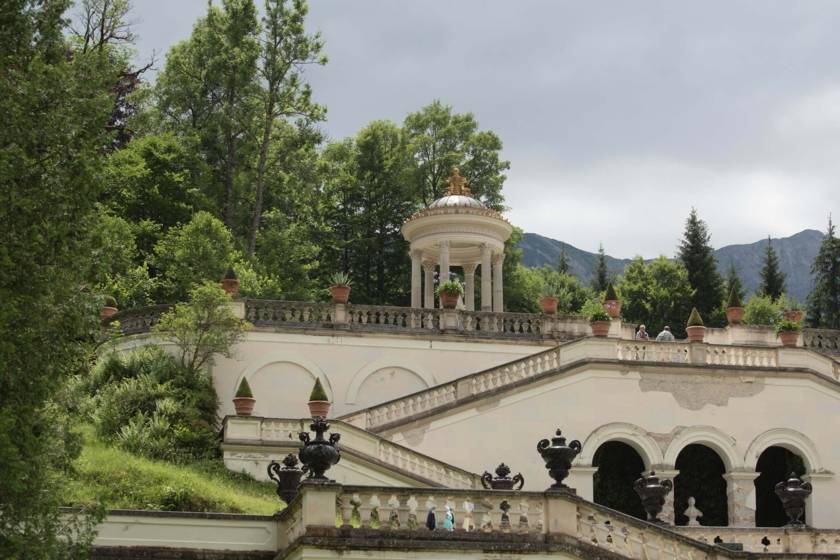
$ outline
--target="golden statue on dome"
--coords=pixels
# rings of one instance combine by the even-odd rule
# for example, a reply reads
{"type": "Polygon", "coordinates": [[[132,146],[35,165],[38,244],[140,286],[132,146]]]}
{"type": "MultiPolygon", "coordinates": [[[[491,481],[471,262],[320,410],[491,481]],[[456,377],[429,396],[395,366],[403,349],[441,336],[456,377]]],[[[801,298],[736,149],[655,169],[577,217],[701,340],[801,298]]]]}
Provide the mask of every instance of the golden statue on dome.
{"type": "Polygon", "coordinates": [[[447,195],[456,195],[471,196],[471,192],[468,186],[465,178],[461,176],[459,168],[454,166],[448,181],[447,195]]]}

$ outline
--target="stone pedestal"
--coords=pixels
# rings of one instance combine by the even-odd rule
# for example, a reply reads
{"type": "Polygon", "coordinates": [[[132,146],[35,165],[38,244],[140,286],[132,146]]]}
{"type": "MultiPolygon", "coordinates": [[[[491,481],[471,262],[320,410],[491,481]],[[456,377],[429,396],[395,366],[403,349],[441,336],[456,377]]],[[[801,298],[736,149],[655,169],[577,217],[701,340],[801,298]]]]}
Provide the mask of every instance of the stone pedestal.
{"type": "Polygon", "coordinates": [[[458,310],[446,309],[441,310],[441,328],[445,331],[453,331],[460,330],[459,315],[458,310]]]}
{"type": "Polygon", "coordinates": [[[755,488],[754,481],[760,474],[754,471],[734,471],[723,475],[727,483],[728,523],[730,527],[755,527],[755,488]]]}
{"type": "Polygon", "coordinates": [[[565,482],[568,486],[575,489],[578,496],[589,501],[594,501],[594,475],[597,471],[599,467],[589,466],[574,466],[569,470],[569,475],[565,482]]]}

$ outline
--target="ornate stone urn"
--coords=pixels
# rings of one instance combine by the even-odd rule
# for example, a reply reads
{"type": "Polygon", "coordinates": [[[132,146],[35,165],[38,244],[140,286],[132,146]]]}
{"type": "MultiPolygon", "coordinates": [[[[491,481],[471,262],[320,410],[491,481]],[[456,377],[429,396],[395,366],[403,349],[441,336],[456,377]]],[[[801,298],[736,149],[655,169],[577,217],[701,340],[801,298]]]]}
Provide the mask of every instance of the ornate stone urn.
{"type": "Polygon", "coordinates": [[[277,495],[287,504],[291,502],[297,494],[298,488],[303,472],[301,469],[297,468],[298,460],[294,454],[289,454],[283,459],[282,464],[272,461],[268,466],[267,470],[269,478],[277,484],[277,495]]]}
{"type": "Polygon", "coordinates": [[[309,432],[300,432],[299,437],[304,446],[299,453],[299,457],[304,466],[303,470],[308,473],[307,481],[316,482],[330,482],[323,474],[340,461],[340,452],[337,444],[340,438],[340,434],[332,433],[328,440],[324,438],[324,434],[330,426],[323,417],[315,417],[309,428],[317,435],[311,440],[309,432]]]}
{"type": "Polygon", "coordinates": [[[673,490],[673,482],[667,479],[662,481],[656,476],[654,470],[647,476],[643,476],[636,480],[633,486],[635,491],[641,500],[648,517],[647,521],[651,523],[664,524],[666,523],[658,518],[658,514],[662,511],[665,501],[665,496],[673,490]]]}
{"type": "Polygon", "coordinates": [[[524,484],[524,477],[519,473],[512,477],[510,477],[511,470],[506,464],[502,463],[495,469],[496,477],[494,478],[489,472],[485,471],[481,478],[482,485],[485,489],[502,490],[513,490],[515,485],[518,483],[516,490],[521,490],[524,484]]]}
{"type": "Polygon", "coordinates": [[[787,480],[778,483],[775,487],[775,492],[782,502],[783,507],[789,519],[788,527],[801,527],[806,525],[800,520],[805,510],[805,500],[812,494],[812,487],[810,483],[804,482],[792,472],[787,480]]]}
{"type": "Polygon", "coordinates": [[[537,449],[544,461],[551,477],[556,482],[547,490],[552,491],[559,491],[569,489],[562,481],[568,476],[572,460],[580,453],[582,446],[578,440],[573,440],[567,446],[566,438],[562,436],[561,430],[557,428],[555,437],[548,439],[544,439],[538,442],[537,449]]]}

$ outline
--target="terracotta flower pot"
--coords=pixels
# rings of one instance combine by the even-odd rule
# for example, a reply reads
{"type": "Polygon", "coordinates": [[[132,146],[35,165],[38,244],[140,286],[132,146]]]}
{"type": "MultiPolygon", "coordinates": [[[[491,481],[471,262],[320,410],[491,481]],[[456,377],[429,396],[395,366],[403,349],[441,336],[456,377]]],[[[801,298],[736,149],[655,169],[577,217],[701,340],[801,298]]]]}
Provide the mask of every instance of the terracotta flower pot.
{"type": "Polygon", "coordinates": [[[603,303],[603,309],[609,316],[613,318],[617,318],[620,316],[621,308],[621,300],[605,300],[603,303]]]}
{"type": "Polygon", "coordinates": [[[222,289],[232,297],[236,297],[238,294],[240,285],[240,281],[236,278],[224,278],[221,282],[222,289]]]}
{"type": "Polygon", "coordinates": [[[236,415],[241,416],[250,416],[252,413],[255,405],[256,399],[249,397],[234,397],[233,401],[236,413],[236,415]]]}
{"type": "Polygon", "coordinates": [[[117,308],[109,306],[104,306],[101,311],[100,316],[100,320],[104,320],[118,312],[117,308]]]}
{"type": "Polygon", "coordinates": [[[459,293],[442,292],[439,294],[441,305],[444,309],[455,309],[457,305],[459,297],[459,293]]]}
{"type": "Polygon", "coordinates": [[[785,310],[783,313],[784,319],[790,321],[798,323],[802,320],[803,316],[803,312],[800,310],[785,310]]]}
{"type": "Polygon", "coordinates": [[[798,342],[799,332],[795,331],[782,331],[777,333],[782,345],[785,347],[796,347],[798,342]]]}
{"type": "Polygon", "coordinates": [[[543,296],[539,298],[539,304],[543,314],[556,314],[558,305],[558,298],[549,296],[543,296]]]}
{"type": "Polygon", "coordinates": [[[610,321],[592,321],[590,324],[594,336],[599,337],[607,337],[610,327],[610,321]]]}
{"type": "Polygon", "coordinates": [[[725,311],[727,320],[730,325],[739,324],[741,323],[744,313],[744,307],[727,307],[725,311]]]}
{"type": "Polygon", "coordinates": [[[334,285],[329,288],[331,295],[333,303],[337,303],[344,304],[348,303],[351,290],[351,286],[345,285],[334,285]]]}
{"type": "Polygon", "coordinates": [[[705,326],[690,326],[686,328],[687,335],[689,342],[703,342],[706,328],[705,326]]]}
{"type": "Polygon", "coordinates": [[[317,400],[313,401],[308,401],[308,405],[310,412],[311,417],[315,418],[316,417],[326,418],[328,416],[331,406],[330,401],[324,401],[317,400]]]}

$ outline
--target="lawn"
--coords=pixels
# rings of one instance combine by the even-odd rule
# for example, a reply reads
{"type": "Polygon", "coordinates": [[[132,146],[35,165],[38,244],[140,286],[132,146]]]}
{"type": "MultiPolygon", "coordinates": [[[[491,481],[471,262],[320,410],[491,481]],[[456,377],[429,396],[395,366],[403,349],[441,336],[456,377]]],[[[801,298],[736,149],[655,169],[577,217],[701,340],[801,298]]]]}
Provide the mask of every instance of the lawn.
{"type": "Polygon", "coordinates": [[[183,465],[147,459],[107,445],[95,439],[91,430],[85,430],[85,444],[81,454],[74,464],[74,472],[68,477],[64,492],[64,505],[73,506],[91,505],[101,501],[107,509],[131,509],[265,514],[272,514],[285,507],[275,493],[273,484],[255,481],[245,476],[227,470],[220,460],[210,460],[183,465]]]}

